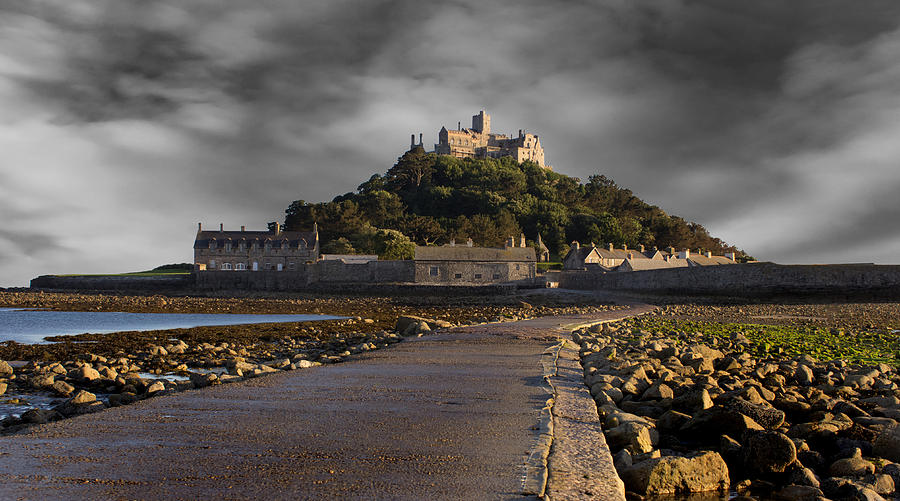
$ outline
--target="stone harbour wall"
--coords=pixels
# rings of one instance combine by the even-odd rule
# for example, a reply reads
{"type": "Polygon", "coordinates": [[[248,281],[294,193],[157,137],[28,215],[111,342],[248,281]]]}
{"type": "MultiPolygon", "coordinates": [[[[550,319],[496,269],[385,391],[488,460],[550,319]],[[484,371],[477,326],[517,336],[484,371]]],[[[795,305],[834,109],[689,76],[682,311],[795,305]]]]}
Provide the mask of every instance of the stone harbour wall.
{"type": "Polygon", "coordinates": [[[60,276],[48,275],[40,276],[32,280],[30,284],[31,288],[50,289],[100,290],[175,290],[187,288],[193,286],[193,276],[188,274],[169,276],[60,276]]]}
{"type": "Polygon", "coordinates": [[[749,263],[735,265],[681,268],[627,272],[564,271],[559,275],[559,288],[594,290],[616,290],[673,294],[698,294],[748,296],[763,296],[785,294],[821,294],[825,295],[868,294],[883,296],[900,296],[900,265],[850,264],[822,265],[782,265],[771,263],[749,263]]]}

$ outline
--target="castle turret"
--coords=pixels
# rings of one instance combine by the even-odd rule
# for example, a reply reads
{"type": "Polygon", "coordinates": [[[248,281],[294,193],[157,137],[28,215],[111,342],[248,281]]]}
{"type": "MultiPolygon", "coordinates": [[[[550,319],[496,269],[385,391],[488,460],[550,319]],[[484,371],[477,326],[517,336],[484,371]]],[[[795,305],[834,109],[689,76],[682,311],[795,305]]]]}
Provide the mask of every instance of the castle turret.
{"type": "Polygon", "coordinates": [[[478,132],[485,134],[491,134],[491,120],[490,115],[481,110],[478,115],[472,116],[472,129],[478,132]]]}

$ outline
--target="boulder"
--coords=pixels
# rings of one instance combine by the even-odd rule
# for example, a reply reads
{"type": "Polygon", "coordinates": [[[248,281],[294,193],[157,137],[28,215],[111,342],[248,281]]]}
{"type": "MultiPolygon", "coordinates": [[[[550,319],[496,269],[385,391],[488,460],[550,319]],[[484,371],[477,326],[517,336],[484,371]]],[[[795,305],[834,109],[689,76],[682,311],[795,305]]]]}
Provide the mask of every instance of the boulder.
{"type": "Polygon", "coordinates": [[[690,421],[682,425],[681,432],[698,440],[711,443],[717,440],[719,436],[724,434],[733,437],[741,437],[748,431],[760,430],[764,428],[744,414],[718,406],[697,413],[690,421]]]}
{"type": "Polygon", "coordinates": [[[773,493],[773,498],[777,500],[788,501],[817,501],[823,499],[823,493],[819,488],[806,485],[788,485],[773,493]]]}
{"type": "Polygon", "coordinates": [[[90,404],[96,401],[96,396],[92,393],[83,390],[79,390],[68,402],[74,405],[81,405],[90,404]]]}
{"type": "Polygon", "coordinates": [[[0,395],[2,395],[6,393],[8,387],[7,383],[0,383],[0,395]]]}
{"type": "Polygon", "coordinates": [[[664,433],[668,433],[677,431],[692,418],[689,414],[687,414],[673,410],[669,410],[659,417],[656,424],[658,429],[664,433]]]}
{"type": "Polygon", "coordinates": [[[154,394],[161,391],[165,390],[165,384],[161,381],[155,381],[146,388],[146,393],[150,394],[154,394]]]}
{"type": "Polygon", "coordinates": [[[785,413],[768,405],[754,404],[739,398],[735,398],[728,401],[725,405],[726,408],[740,413],[747,416],[760,425],[767,429],[776,429],[784,423],[785,417],[785,413]]]}
{"type": "Polygon", "coordinates": [[[0,377],[9,377],[14,373],[13,369],[6,361],[0,360],[0,377]]]}
{"type": "Polygon", "coordinates": [[[873,453],[878,456],[896,462],[900,462],[900,426],[893,426],[883,429],[880,433],[878,437],[873,444],[873,453]]]}
{"type": "Polygon", "coordinates": [[[85,365],[74,370],[74,379],[76,379],[85,382],[90,382],[95,381],[101,378],[99,372],[91,367],[85,365]]]}
{"type": "Polygon", "coordinates": [[[54,410],[34,408],[24,412],[21,416],[21,421],[25,423],[36,424],[44,424],[59,419],[61,416],[54,410]]]}
{"type": "Polygon", "coordinates": [[[692,457],[667,456],[644,461],[624,470],[620,475],[628,490],[644,496],[652,496],[714,491],[725,491],[730,485],[727,465],[718,453],[706,451],[692,457]]]}
{"type": "Polygon", "coordinates": [[[797,458],[796,446],[790,438],[780,432],[770,431],[762,431],[764,432],[748,433],[742,449],[744,454],[744,466],[750,471],[765,475],[784,472],[797,458]]]}
{"type": "Polygon", "coordinates": [[[675,398],[673,402],[673,408],[680,411],[692,414],[712,407],[713,403],[707,390],[705,389],[698,389],[689,391],[675,398]]]}
{"type": "Polygon", "coordinates": [[[829,468],[829,475],[836,477],[861,477],[870,474],[874,474],[875,470],[874,464],[864,459],[858,455],[838,460],[832,463],[829,468]]]}
{"type": "Polygon", "coordinates": [[[652,451],[655,444],[658,443],[658,433],[648,426],[635,422],[627,422],[605,431],[605,437],[611,451],[618,451],[622,449],[627,449],[632,455],[644,453],[652,451]]]}
{"type": "Polygon", "coordinates": [[[60,396],[67,397],[73,393],[75,389],[73,386],[64,381],[55,381],[51,388],[54,393],[60,396]]]}

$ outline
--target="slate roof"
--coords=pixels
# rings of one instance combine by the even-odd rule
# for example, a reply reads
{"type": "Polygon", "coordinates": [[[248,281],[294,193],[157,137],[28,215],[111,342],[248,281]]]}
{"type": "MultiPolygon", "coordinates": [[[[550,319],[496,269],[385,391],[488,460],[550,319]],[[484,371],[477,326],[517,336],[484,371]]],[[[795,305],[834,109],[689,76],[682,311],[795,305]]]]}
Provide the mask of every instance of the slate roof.
{"type": "Polygon", "coordinates": [[[255,240],[259,241],[260,245],[264,244],[266,240],[271,240],[273,245],[279,245],[283,240],[287,239],[289,247],[298,247],[301,240],[305,240],[307,246],[313,246],[317,238],[317,232],[305,232],[283,231],[277,235],[270,231],[199,231],[196,236],[194,246],[195,249],[208,248],[211,240],[215,239],[218,245],[222,245],[230,239],[233,245],[238,244],[243,238],[249,245],[255,240]]]}
{"type": "Polygon", "coordinates": [[[735,262],[723,256],[717,256],[707,257],[703,255],[697,255],[691,254],[691,256],[687,259],[697,266],[703,266],[724,265],[735,264],[735,262]]]}
{"type": "Polygon", "coordinates": [[[660,269],[687,267],[690,265],[685,259],[671,259],[667,261],[659,259],[634,259],[632,260],[628,260],[620,266],[620,268],[625,267],[625,269],[629,268],[633,271],[640,271],[660,269]]]}
{"type": "Polygon", "coordinates": [[[536,257],[533,247],[488,248],[484,247],[453,246],[445,245],[443,246],[416,246],[414,260],[419,261],[460,261],[483,262],[536,262],[536,257]]]}

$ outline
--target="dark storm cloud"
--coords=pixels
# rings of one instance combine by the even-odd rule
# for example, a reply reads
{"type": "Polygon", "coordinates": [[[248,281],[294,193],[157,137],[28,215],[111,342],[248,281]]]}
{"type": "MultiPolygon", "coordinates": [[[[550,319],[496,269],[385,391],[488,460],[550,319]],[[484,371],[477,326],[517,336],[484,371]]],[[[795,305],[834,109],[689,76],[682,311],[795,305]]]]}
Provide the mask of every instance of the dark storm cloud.
{"type": "MultiPolygon", "coordinates": [[[[255,226],[278,217],[292,199],[324,200],[353,189],[374,172],[384,172],[402,151],[411,132],[425,132],[427,146],[441,125],[454,126],[484,107],[502,133],[524,127],[541,135],[550,162],[561,172],[583,178],[602,172],[664,209],[702,223],[730,241],[768,259],[801,260],[808,245],[837,246],[848,240],[877,242],[873,220],[890,227],[891,199],[877,205],[861,203],[875,195],[872,185],[894,185],[892,115],[900,88],[899,4],[895,1],[761,0],[755,2],[615,0],[552,2],[534,0],[415,2],[410,0],[330,1],[267,0],[248,2],[141,0],[0,0],[0,104],[8,113],[0,119],[0,143],[13,161],[49,171],[40,176],[17,174],[0,189],[9,207],[34,215],[36,196],[90,215],[76,222],[45,216],[44,225],[93,224],[96,231],[140,219],[156,243],[168,238],[174,220],[235,220],[255,226]]],[[[20,216],[18,235],[33,223],[20,216]]],[[[185,245],[175,241],[164,247],[168,253],[185,245]]]]}

